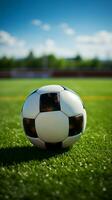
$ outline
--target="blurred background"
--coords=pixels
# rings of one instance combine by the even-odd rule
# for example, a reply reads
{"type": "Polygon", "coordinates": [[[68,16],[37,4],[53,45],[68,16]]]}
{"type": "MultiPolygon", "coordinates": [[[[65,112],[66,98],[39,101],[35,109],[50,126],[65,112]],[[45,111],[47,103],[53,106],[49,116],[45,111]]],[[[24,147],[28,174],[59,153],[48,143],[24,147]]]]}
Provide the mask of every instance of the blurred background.
{"type": "Polygon", "coordinates": [[[108,0],[97,0],[91,1],[87,0],[85,1],[81,0],[77,1],[71,0],[30,0],[1,0],[0,3],[0,78],[8,77],[10,78],[25,77],[23,78],[42,77],[107,77],[112,77],[112,28],[111,24],[112,18],[112,1],[108,0]]]}

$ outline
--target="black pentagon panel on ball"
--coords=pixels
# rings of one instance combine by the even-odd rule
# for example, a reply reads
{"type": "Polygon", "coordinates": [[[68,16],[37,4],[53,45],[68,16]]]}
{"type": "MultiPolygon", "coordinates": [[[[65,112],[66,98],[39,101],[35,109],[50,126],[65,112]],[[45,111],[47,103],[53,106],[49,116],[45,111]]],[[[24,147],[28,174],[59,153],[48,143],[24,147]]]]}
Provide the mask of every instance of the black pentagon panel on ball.
{"type": "Polygon", "coordinates": [[[23,124],[26,135],[28,135],[30,137],[37,138],[38,137],[35,127],[35,119],[23,118],[23,124]]]}
{"type": "Polygon", "coordinates": [[[59,93],[44,93],[46,94],[41,94],[40,99],[40,112],[45,112],[56,111],[60,111],[61,110],[60,105],[60,98],[59,93]]]}
{"type": "Polygon", "coordinates": [[[49,143],[45,142],[45,145],[48,150],[57,150],[62,148],[62,142],[53,143],[49,143]]]}
{"type": "Polygon", "coordinates": [[[73,136],[78,134],[82,132],[83,126],[83,115],[76,115],[78,116],[69,117],[69,136],[73,136]]]}

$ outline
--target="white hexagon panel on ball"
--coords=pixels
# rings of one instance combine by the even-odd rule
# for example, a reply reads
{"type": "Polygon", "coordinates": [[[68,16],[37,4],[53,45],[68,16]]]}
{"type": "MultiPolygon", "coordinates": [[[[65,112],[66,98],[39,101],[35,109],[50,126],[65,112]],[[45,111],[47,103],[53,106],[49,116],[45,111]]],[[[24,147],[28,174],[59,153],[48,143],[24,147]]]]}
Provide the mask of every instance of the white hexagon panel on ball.
{"type": "Polygon", "coordinates": [[[46,85],[48,86],[44,86],[40,88],[39,88],[37,92],[39,93],[37,94],[51,93],[53,92],[54,93],[60,92],[64,90],[62,86],[58,85],[46,85]]]}
{"type": "Polygon", "coordinates": [[[38,113],[39,115],[39,101],[40,97],[38,93],[36,91],[32,93],[27,97],[27,98],[23,106],[22,111],[23,118],[33,118],[34,119],[37,115],[38,113]]]}
{"type": "Polygon", "coordinates": [[[61,92],[60,95],[60,99],[61,109],[66,115],[70,117],[71,116],[73,116],[83,113],[83,107],[82,102],[79,97],[79,96],[74,93],[70,91],[65,90],[61,92]]]}
{"type": "Polygon", "coordinates": [[[55,143],[63,141],[68,135],[69,127],[69,123],[68,118],[65,114],[60,111],[56,111],[54,112],[45,112],[41,113],[37,116],[35,121],[36,127],[36,131],[39,137],[40,138],[44,141],[50,143],[55,143]]]}

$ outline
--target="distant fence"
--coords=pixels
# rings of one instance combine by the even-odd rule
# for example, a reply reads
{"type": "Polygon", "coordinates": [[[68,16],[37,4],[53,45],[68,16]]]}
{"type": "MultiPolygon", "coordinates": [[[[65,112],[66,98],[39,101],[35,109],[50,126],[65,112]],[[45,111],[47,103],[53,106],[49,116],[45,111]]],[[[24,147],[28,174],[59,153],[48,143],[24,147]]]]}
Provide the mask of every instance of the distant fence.
{"type": "Polygon", "coordinates": [[[112,77],[112,71],[54,71],[53,73],[53,77],[112,77]]]}
{"type": "Polygon", "coordinates": [[[112,71],[85,71],[71,70],[73,71],[64,70],[60,71],[56,70],[51,70],[53,71],[0,71],[0,78],[37,78],[41,77],[39,78],[57,77],[112,77],[112,71]]]}

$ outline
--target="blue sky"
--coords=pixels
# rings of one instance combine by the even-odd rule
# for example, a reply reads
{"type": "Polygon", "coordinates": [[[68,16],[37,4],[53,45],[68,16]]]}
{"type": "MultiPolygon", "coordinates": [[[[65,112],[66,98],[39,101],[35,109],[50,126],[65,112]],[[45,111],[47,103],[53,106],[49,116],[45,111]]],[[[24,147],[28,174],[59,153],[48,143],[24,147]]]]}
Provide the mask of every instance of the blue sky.
{"type": "Polygon", "coordinates": [[[88,0],[80,0],[78,1],[72,0],[13,0],[0,0],[0,56],[6,55],[11,56],[23,57],[28,54],[28,50],[32,49],[37,56],[44,54],[53,53],[59,56],[70,57],[75,55],[79,53],[84,57],[96,57],[105,58],[112,56],[112,10],[111,12],[112,5],[112,1],[106,0],[96,0],[92,1],[88,0]]]}

